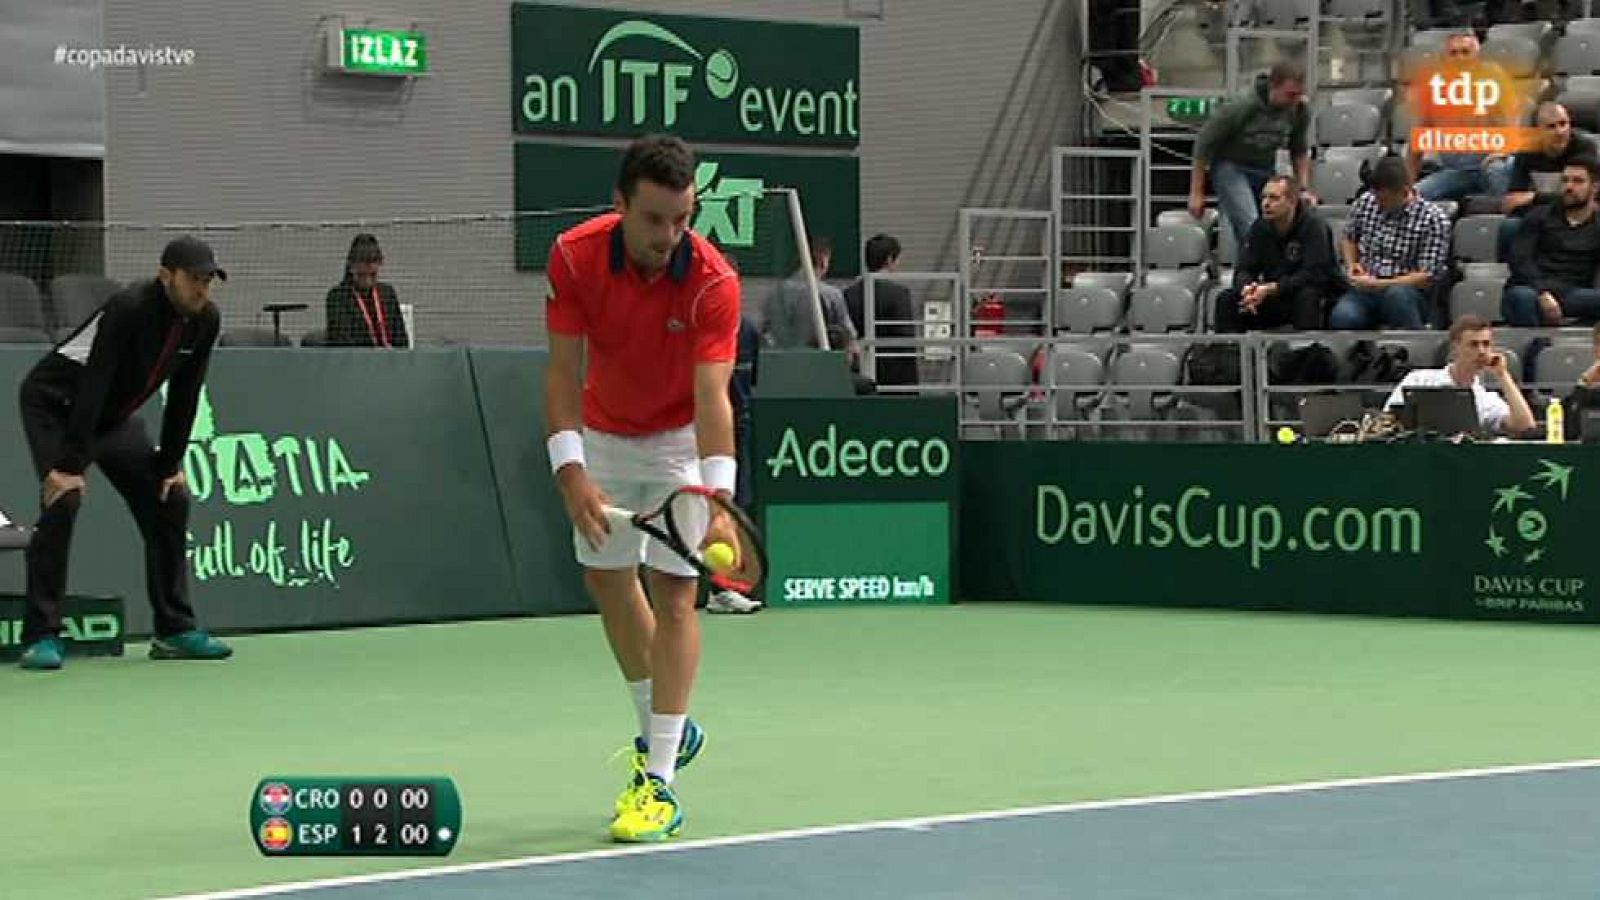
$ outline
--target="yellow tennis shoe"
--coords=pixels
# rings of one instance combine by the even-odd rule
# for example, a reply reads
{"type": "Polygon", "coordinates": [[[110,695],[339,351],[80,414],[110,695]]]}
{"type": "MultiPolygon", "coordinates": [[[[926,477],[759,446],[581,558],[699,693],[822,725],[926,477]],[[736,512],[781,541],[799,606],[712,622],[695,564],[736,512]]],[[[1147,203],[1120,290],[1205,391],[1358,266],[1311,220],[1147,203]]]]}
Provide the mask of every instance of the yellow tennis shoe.
{"type": "Polygon", "coordinates": [[[665,841],[680,834],[683,822],[683,815],[678,801],[670,786],[657,775],[646,774],[640,784],[629,791],[630,805],[611,823],[610,832],[614,841],[626,843],[644,843],[665,841]]]}

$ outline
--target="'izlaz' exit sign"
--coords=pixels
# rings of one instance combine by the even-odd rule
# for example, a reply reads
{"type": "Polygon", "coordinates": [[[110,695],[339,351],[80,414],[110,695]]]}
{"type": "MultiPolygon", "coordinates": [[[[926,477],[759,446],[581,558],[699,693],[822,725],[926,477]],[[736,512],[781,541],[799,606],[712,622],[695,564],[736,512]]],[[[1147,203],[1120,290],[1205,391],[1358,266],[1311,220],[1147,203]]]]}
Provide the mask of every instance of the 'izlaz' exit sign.
{"type": "Polygon", "coordinates": [[[327,66],[330,70],[342,73],[385,76],[412,76],[425,73],[428,69],[426,36],[420,31],[373,28],[350,28],[339,25],[329,29],[327,66]]]}

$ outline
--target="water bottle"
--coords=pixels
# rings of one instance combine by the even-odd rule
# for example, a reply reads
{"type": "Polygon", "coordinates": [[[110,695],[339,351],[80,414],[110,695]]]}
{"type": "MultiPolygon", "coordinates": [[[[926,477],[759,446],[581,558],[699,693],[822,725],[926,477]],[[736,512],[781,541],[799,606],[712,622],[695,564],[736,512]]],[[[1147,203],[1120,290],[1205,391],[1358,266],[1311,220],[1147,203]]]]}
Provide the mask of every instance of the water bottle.
{"type": "Polygon", "coordinates": [[[1548,405],[1546,413],[1546,442],[1550,444],[1564,444],[1564,411],[1559,398],[1552,398],[1548,405]]]}

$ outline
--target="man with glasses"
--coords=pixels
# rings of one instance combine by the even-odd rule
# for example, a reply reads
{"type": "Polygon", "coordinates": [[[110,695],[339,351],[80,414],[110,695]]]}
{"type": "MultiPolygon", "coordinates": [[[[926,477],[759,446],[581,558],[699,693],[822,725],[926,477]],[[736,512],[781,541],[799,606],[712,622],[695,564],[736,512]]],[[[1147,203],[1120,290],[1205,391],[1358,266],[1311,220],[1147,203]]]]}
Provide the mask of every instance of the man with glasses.
{"type": "Polygon", "coordinates": [[[1562,172],[1571,160],[1597,158],[1597,144],[1591,136],[1574,129],[1569,111],[1556,101],[1539,104],[1533,121],[1539,134],[1537,147],[1516,154],[1513,159],[1508,192],[1503,200],[1503,210],[1506,216],[1501,225],[1499,235],[1500,256],[1507,261],[1510,248],[1527,214],[1537,205],[1559,201],[1562,194],[1562,172]]]}
{"type": "Polygon", "coordinates": [[[1512,274],[1502,297],[1503,314],[1513,326],[1534,327],[1541,325],[1559,326],[1567,316],[1591,323],[1600,319],[1600,221],[1596,215],[1597,164],[1593,158],[1570,161],[1562,172],[1562,195],[1559,203],[1538,205],[1527,217],[1511,249],[1512,274]]]}

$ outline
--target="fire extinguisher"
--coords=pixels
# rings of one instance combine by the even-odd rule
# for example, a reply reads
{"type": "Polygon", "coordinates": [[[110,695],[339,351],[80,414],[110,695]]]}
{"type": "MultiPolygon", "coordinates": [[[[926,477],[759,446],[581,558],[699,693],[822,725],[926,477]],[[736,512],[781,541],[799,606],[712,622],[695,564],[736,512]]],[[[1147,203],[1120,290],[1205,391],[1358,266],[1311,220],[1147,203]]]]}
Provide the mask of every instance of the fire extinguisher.
{"type": "Polygon", "coordinates": [[[978,300],[973,311],[973,334],[977,337],[999,337],[1003,334],[1006,315],[1004,303],[997,294],[989,294],[978,300]]]}

